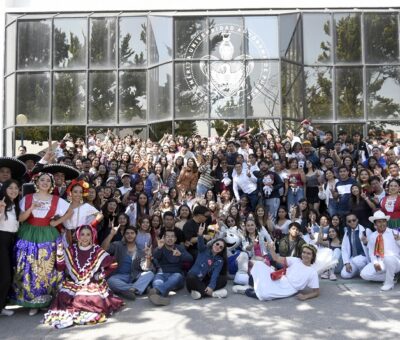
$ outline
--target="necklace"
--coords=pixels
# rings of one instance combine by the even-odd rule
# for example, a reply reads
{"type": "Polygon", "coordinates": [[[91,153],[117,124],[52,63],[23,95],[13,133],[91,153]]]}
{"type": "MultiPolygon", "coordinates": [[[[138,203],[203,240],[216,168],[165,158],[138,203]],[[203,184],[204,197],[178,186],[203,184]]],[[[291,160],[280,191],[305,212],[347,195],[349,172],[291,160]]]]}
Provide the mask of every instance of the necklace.
{"type": "Polygon", "coordinates": [[[80,265],[80,264],[78,256],[78,248],[76,244],[74,244],[75,260],[76,265],[80,273],[83,273],[86,269],[86,268],[90,266],[92,259],[93,256],[96,250],[96,247],[93,247],[93,249],[90,253],[88,258],[82,268],[80,265]]]}

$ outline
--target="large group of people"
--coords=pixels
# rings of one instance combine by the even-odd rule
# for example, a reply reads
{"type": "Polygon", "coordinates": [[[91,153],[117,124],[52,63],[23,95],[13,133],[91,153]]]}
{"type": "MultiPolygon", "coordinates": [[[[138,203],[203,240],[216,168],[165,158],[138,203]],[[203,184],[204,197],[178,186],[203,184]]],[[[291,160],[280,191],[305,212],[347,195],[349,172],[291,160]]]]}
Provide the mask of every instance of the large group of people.
{"type": "Polygon", "coordinates": [[[283,137],[269,130],[256,133],[241,126],[231,126],[223,136],[209,138],[195,135],[190,138],[165,134],[159,142],[130,135],[120,138],[109,131],[102,139],[93,132],[86,138],[73,138],[68,134],[54,147],[50,140],[48,149],[38,154],[29,154],[22,145],[15,157],[0,157],[0,314],[10,316],[15,312],[6,305],[17,305],[27,308],[32,316],[44,309],[43,323],[59,328],[101,322],[124,305],[124,299],[132,300],[146,294],[150,303],[157,306],[170,305],[171,292],[185,287],[194,300],[211,297],[224,298],[228,296],[227,281],[233,279],[233,292],[264,301],[296,295],[301,301],[319,296],[319,280],[349,279],[359,276],[365,280],[382,282],[381,291],[393,289],[400,269],[400,148],[392,141],[375,136],[364,139],[358,131],[349,136],[343,130],[335,141],[331,131],[318,131],[306,119],[297,133],[289,129],[283,137]]]}

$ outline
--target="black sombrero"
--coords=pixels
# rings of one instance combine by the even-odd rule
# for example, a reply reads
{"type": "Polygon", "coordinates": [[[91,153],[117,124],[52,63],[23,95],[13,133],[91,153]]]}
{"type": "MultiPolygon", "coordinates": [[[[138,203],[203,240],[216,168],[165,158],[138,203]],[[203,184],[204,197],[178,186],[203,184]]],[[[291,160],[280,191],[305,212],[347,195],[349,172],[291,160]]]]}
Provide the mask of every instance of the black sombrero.
{"type": "Polygon", "coordinates": [[[0,168],[5,167],[10,169],[11,171],[11,176],[13,179],[20,180],[25,173],[26,171],[26,165],[21,160],[11,157],[0,157],[0,168]]]}
{"type": "Polygon", "coordinates": [[[30,153],[28,153],[15,157],[19,160],[25,163],[26,161],[31,160],[35,163],[36,163],[42,158],[39,155],[30,153]]]}
{"type": "Polygon", "coordinates": [[[46,172],[54,175],[56,173],[60,172],[64,174],[65,176],[65,180],[71,180],[76,178],[79,177],[80,173],[77,169],[71,166],[62,164],[52,164],[44,166],[41,172],[46,172]]]}

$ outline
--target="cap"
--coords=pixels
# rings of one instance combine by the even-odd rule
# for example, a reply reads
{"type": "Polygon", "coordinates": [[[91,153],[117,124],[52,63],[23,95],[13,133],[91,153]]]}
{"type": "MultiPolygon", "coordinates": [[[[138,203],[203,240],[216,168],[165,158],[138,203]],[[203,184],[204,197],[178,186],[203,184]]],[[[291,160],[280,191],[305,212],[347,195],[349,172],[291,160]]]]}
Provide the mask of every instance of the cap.
{"type": "Polygon", "coordinates": [[[111,181],[113,181],[117,182],[117,181],[116,177],[110,177],[106,180],[106,184],[107,184],[111,181]]]}

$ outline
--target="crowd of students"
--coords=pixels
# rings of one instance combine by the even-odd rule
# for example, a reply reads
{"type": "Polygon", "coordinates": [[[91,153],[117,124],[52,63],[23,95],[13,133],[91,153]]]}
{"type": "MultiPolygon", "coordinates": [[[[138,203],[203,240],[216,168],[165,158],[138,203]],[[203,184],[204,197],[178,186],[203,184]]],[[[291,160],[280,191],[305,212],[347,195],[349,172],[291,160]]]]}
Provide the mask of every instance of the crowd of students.
{"type": "Polygon", "coordinates": [[[120,139],[109,131],[103,139],[91,133],[86,141],[66,135],[54,151],[50,141],[48,150],[39,155],[27,153],[22,145],[16,157],[0,157],[0,309],[2,315],[12,315],[14,311],[5,307],[8,303],[27,307],[31,316],[45,308],[44,323],[60,328],[81,324],[101,322],[123,306],[123,300],[146,294],[153,305],[162,306],[170,304],[170,292],[186,287],[194,300],[208,297],[225,298],[228,294],[226,287],[229,277],[234,279],[233,292],[264,300],[286,297],[296,294],[300,300],[318,297],[320,279],[336,280],[338,274],[345,280],[360,275],[363,279],[383,282],[382,291],[393,289],[400,267],[400,177],[399,173],[400,149],[393,141],[376,138],[364,140],[359,132],[349,136],[343,131],[335,141],[331,132],[321,133],[304,120],[299,135],[290,130],[283,137],[268,131],[254,134],[240,126],[231,128],[224,136],[208,138],[197,135],[189,138],[166,135],[159,141],[144,140],[130,135],[120,139]],[[231,231],[239,241],[234,245],[230,243],[227,236],[231,231]]]}

